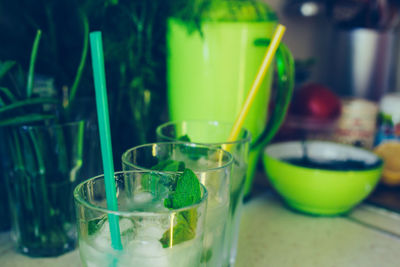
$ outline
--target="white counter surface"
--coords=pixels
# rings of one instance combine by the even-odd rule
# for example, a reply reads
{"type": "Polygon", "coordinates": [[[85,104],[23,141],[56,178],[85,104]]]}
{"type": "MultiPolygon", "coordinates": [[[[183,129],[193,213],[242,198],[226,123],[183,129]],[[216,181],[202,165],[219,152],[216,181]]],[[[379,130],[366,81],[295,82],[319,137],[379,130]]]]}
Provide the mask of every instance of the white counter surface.
{"type": "MultiPolygon", "coordinates": [[[[400,266],[400,215],[395,213],[364,204],[358,207],[349,215],[341,217],[314,217],[290,211],[274,194],[264,194],[253,199],[246,204],[243,214],[239,240],[239,248],[236,267],[257,267],[274,266],[281,267],[338,266],[342,267],[359,266],[367,267],[371,266],[400,266]]],[[[8,233],[1,233],[0,238],[0,267],[7,267],[53,267],[80,266],[79,257],[77,250],[56,258],[30,258],[15,252],[8,233]]]]}

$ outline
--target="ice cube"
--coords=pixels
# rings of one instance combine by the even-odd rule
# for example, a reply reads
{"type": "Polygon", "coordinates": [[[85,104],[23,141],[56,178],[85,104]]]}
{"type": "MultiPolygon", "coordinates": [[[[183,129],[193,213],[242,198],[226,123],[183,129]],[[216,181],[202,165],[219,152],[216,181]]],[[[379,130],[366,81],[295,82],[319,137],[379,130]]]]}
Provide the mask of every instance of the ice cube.
{"type": "Polygon", "coordinates": [[[84,266],[91,267],[107,267],[112,266],[112,262],[113,262],[115,258],[118,258],[118,252],[112,249],[111,247],[107,248],[103,248],[103,249],[93,245],[94,244],[89,244],[82,240],[79,242],[80,254],[83,262],[85,263],[84,266]]]}
{"type": "MultiPolygon", "coordinates": [[[[143,236],[128,243],[124,250],[124,254],[120,261],[122,266],[129,266],[152,267],[169,267],[168,258],[168,253],[166,253],[166,249],[163,248],[158,238],[154,237],[149,237],[147,234],[146,237],[143,236]]],[[[150,234],[150,230],[145,232],[150,234]]]]}
{"type": "Polygon", "coordinates": [[[147,192],[140,192],[142,193],[138,193],[134,194],[133,201],[135,203],[141,204],[146,203],[148,203],[152,201],[154,197],[153,196],[151,193],[147,192]]]}
{"type": "Polygon", "coordinates": [[[138,229],[136,237],[138,239],[143,238],[147,238],[156,240],[160,240],[162,237],[162,236],[166,230],[164,228],[153,225],[154,226],[142,227],[139,229],[138,229]]]}
{"type": "MultiPolygon", "coordinates": [[[[100,248],[105,249],[111,248],[111,239],[110,228],[108,220],[106,220],[101,228],[93,237],[91,241],[95,246],[100,248]]],[[[125,218],[121,218],[119,221],[120,231],[122,235],[123,241],[126,241],[132,238],[131,236],[133,235],[134,225],[130,219],[125,218]]]]}

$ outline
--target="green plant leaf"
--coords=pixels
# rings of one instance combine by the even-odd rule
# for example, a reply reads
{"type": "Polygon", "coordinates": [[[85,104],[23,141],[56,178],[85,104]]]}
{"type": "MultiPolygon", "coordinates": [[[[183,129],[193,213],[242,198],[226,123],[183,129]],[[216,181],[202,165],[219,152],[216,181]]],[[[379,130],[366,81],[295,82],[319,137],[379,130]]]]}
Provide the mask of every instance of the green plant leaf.
{"type": "Polygon", "coordinates": [[[78,86],[80,82],[82,74],[84,69],[87,56],[88,48],[89,27],[89,23],[88,19],[86,15],[83,11],[79,9],[78,11],[79,13],[80,18],[81,18],[84,30],[83,47],[80,62],[78,66],[77,72],[72,86],[70,92],[69,101],[69,105],[72,103],[75,98],[78,86]]]}
{"type": "Polygon", "coordinates": [[[109,0],[107,1],[109,5],[113,6],[114,5],[118,5],[119,0],[109,0]]]}
{"type": "Polygon", "coordinates": [[[18,101],[0,108],[0,114],[6,112],[6,111],[10,111],[14,109],[23,108],[27,106],[35,105],[40,104],[57,104],[58,102],[58,100],[53,98],[31,98],[33,99],[29,99],[18,101]]]}
{"type": "Polygon", "coordinates": [[[8,73],[13,66],[15,66],[16,62],[14,61],[5,61],[1,62],[0,60],[0,80],[8,73]]]}
{"type": "Polygon", "coordinates": [[[32,95],[34,76],[34,69],[40,40],[41,36],[41,30],[37,30],[37,32],[33,45],[30,60],[29,70],[28,75],[27,87],[27,91],[26,95],[28,99],[32,95]]]}
{"type": "Polygon", "coordinates": [[[4,94],[9,100],[10,102],[14,102],[18,100],[16,98],[15,96],[9,89],[4,87],[0,87],[0,92],[4,94]]]}
{"type": "Polygon", "coordinates": [[[0,121],[0,127],[5,126],[9,126],[23,124],[30,123],[47,120],[51,119],[55,119],[57,117],[54,115],[32,114],[28,114],[30,115],[26,115],[14,117],[10,119],[7,119],[0,121]]]}
{"type": "Polygon", "coordinates": [[[175,18],[184,22],[189,32],[197,30],[202,33],[201,29],[203,21],[252,21],[250,22],[259,21],[272,21],[277,20],[277,15],[269,6],[261,1],[253,0],[231,0],[227,1],[215,0],[174,0],[169,3],[170,14],[175,18]]]}

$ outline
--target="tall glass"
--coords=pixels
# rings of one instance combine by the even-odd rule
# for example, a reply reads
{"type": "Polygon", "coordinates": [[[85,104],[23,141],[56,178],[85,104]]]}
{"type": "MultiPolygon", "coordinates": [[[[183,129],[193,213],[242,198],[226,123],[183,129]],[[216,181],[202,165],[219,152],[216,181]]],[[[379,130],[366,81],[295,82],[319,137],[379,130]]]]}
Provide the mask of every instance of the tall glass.
{"type": "Polygon", "coordinates": [[[72,195],[74,187],[78,182],[83,173],[86,173],[86,160],[85,153],[87,141],[86,136],[85,121],[77,121],[72,123],[45,125],[19,125],[2,128],[4,138],[0,144],[1,155],[7,155],[2,161],[9,202],[11,219],[11,235],[19,251],[30,256],[55,256],[74,249],[76,241],[75,218],[72,195]]]}
{"type": "Polygon", "coordinates": [[[233,123],[225,123],[214,121],[181,121],[179,122],[168,122],[157,127],[156,132],[159,141],[176,141],[181,139],[181,137],[187,135],[192,143],[203,144],[218,148],[223,148],[230,144],[229,152],[233,155],[233,161],[230,185],[230,197],[229,220],[227,228],[226,242],[225,247],[224,257],[229,258],[230,266],[233,266],[235,262],[237,251],[238,236],[240,225],[240,218],[243,205],[244,187],[248,162],[249,149],[251,137],[250,131],[242,128],[238,137],[234,142],[227,142],[228,138],[233,126],[233,123]]]}
{"type": "Polygon", "coordinates": [[[206,221],[203,252],[201,261],[203,266],[214,267],[224,267],[230,264],[224,261],[224,245],[229,209],[229,184],[232,162],[232,158],[231,154],[223,150],[200,145],[171,142],[169,143],[159,143],[147,144],[135,147],[125,152],[122,157],[123,170],[140,169],[149,169],[153,167],[157,164],[166,160],[170,160],[183,161],[187,167],[193,170],[201,182],[206,188],[208,192],[208,204],[206,214],[206,221]]]}
{"type": "Polygon", "coordinates": [[[92,178],[78,185],[74,191],[74,196],[77,214],[80,256],[83,266],[107,267],[111,266],[154,267],[172,266],[177,267],[196,267],[200,266],[204,233],[207,192],[204,186],[201,186],[201,198],[198,203],[179,209],[168,209],[164,207],[164,201],[172,191],[162,182],[166,180],[175,181],[178,174],[173,172],[167,173],[135,170],[137,171],[119,172],[115,174],[115,179],[117,191],[118,211],[107,210],[106,202],[105,183],[103,175],[92,178]],[[111,239],[108,218],[112,214],[118,217],[122,250],[115,250],[111,245],[111,239]]]}

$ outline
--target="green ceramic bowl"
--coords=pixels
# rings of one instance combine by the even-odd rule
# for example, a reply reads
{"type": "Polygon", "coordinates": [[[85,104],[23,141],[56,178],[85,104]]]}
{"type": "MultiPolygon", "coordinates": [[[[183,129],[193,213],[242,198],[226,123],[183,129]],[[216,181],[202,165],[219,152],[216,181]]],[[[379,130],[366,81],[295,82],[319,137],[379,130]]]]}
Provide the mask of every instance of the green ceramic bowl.
{"type": "MultiPolygon", "coordinates": [[[[272,185],[275,189],[284,199],[290,207],[303,212],[319,215],[335,215],[344,213],[350,210],[368,196],[375,187],[381,176],[383,162],[378,156],[371,152],[360,148],[331,142],[315,141],[306,141],[303,146],[301,141],[295,141],[293,142],[287,142],[271,144],[265,148],[263,156],[263,161],[267,176],[272,185]],[[305,153],[310,161],[323,163],[335,161],[356,161],[364,166],[352,170],[324,169],[315,167],[303,167],[284,161],[288,159],[302,159],[305,153]]],[[[345,164],[341,166],[346,166],[349,164],[345,164]]]]}

